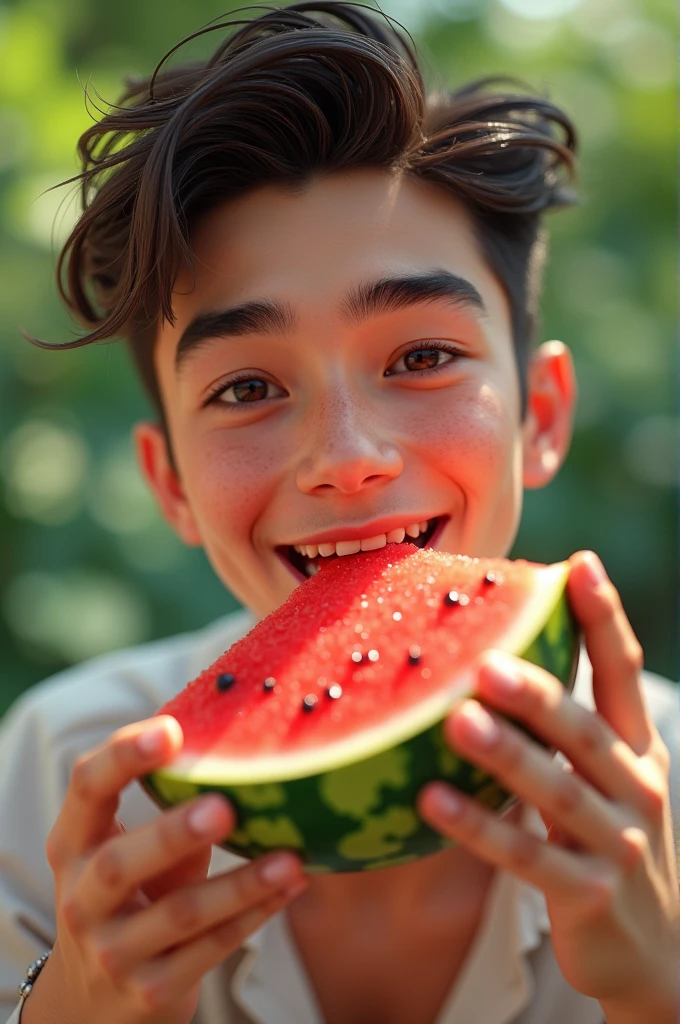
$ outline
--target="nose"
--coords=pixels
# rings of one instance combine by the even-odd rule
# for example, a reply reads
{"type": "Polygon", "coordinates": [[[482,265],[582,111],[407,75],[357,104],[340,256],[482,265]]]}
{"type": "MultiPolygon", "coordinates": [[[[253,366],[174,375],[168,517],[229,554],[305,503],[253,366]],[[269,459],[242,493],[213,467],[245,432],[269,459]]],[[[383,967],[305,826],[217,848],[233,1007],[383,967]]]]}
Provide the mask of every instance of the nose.
{"type": "Polygon", "coordinates": [[[297,484],[302,493],[311,494],[334,490],[346,495],[356,494],[370,487],[386,483],[398,477],[403,472],[403,459],[397,447],[386,439],[374,416],[361,409],[346,396],[335,396],[325,400],[315,412],[314,418],[305,424],[306,440],[304,457],[300,461],[297,472],[297,484]]]}

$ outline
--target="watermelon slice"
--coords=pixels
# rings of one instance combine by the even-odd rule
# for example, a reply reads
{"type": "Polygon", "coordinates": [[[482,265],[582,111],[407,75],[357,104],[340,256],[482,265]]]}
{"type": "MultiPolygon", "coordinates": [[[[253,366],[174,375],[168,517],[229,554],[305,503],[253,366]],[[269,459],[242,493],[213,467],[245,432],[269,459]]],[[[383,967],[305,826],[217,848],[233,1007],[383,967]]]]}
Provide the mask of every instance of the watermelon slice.
{"type": "Polygon", "coordinates": [[[548,669],[571,691],[578,661],[578,632],[566,599],[567,562],[546,566],[524,561],[469,558],[403,543],[356,555],[331,558],[275,611],[263,620],[157,712],[174,716],[184,732],[184,746],[174,761],[139,780],[155,802],[164,809],[211,790],[224,794],[236,809],[237,827],[220,846],[249,859],[275,848],[292,848],[302,857],[307,872],[368,870],[407,863],[455,844],[424,824],[415,810],[417,793],[431,780],[444,778],[493,809],[506,809],[516,798],[484,771],[457,756],[443,738],[442,723],[450,709],[474,691],[476,657],[491,646],[513,653],[548,669]]]}

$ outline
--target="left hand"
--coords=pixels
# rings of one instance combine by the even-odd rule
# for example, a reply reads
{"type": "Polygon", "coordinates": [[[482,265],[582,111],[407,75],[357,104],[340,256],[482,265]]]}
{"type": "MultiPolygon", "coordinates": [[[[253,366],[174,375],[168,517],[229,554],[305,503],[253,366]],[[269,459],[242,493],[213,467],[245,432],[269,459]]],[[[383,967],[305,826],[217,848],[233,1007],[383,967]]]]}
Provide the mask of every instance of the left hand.
{"type": "Polygon", "coordinates": [[[550,919],[553,950],[564,977],[574,989],[598,1000],[613,1017],[620,1006],[622,1021],[635,1006],[646,1011],[639,1019],[651,1023],[656,1005],[664,1013],[679,1003],[680,897],[673,845],[669,791],[670,755],[647,711],[641,688],[642,653],[615,589],[593,552],[580,552],[571,558],[568,598],[581,625],[592,668],[595,712],[576,704],[556,678],[525,660],[490,651],[481,661],[476,693],[482,700],[517,719],[570,760],[566,771],[549,753],[500,716],[469,699],[449,715],[444,727],[447,740],[460,755],[487,771],[522,800],[537,807],[549,832],[547,843],[493,813],[444,782],[430,783],[419,794],[418,810],[433,828],[463,845],[476,856],[543,890],[550,919]],[[446,794],[457,796],[461,811],[453,816],[446,809],[446,794]],[[485,741],[475,726],[486,723],[496,730],[485,741]]]}

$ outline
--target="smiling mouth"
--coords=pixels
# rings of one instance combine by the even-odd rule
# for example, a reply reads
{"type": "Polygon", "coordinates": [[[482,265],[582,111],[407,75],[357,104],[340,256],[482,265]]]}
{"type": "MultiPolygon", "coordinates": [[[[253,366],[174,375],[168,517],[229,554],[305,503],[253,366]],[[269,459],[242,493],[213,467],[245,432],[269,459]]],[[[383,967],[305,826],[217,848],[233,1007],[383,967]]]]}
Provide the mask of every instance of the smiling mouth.
{"type": "MultiPolygon", "coordinates": [[[[309,578],[317,572],[320,564],[342,557],[347,558],[360,557],[363,552],[345,555],[331,554],[326,556],[318,555],[312,558],[295,550],[293,546],[280,546],[276,550],[279,555],[292,569],[295,576],[302,580],[309,578]]],[[[445,522],[448,517],[444,516],[439,516],[428,520],[426,529],[416,539],[406,535],[402,543],[410,543],[422,549],[428,546],[436,536],[440,534],[445,522]]]]}

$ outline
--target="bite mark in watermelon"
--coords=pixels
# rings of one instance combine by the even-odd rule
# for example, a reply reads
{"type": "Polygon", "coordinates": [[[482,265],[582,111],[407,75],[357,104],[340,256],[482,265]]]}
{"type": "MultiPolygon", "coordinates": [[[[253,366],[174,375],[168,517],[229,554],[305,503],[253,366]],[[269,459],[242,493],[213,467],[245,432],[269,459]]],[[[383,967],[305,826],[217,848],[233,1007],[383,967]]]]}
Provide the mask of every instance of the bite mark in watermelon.
{"type": "Polygon", "coordinates": [[[571,691],[578,659],[578,632],[565,597],[569,563],[550,565],[500,559],[474,559],[401,543],[363,554],[332,559],[293,592],[284,604],[257,625],[156,713],[175,716],[184,733],[184,746],[173,762],[139,780],[155,802],[164,809],[210,791],[221,792],[236,809],[238,827],[219,845],[249,859],[276,848],[292,848],[303,858],[306,872],[368,870],[407,863],[455,844],[430,828],[416,813],[416,796],[429,781],[442,778],[493,809],[505,809],[516,799],[487,773],[457,755],[443,738],[442,719],[475,690],[475,658],[493,646],[545,667],[571,691]]]}

